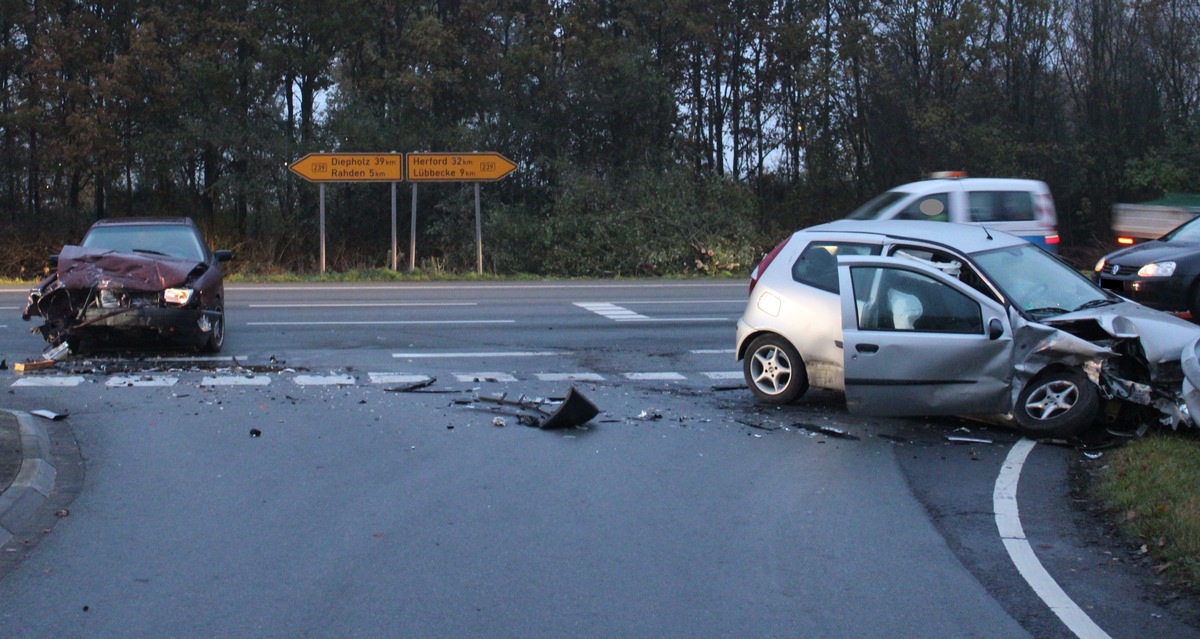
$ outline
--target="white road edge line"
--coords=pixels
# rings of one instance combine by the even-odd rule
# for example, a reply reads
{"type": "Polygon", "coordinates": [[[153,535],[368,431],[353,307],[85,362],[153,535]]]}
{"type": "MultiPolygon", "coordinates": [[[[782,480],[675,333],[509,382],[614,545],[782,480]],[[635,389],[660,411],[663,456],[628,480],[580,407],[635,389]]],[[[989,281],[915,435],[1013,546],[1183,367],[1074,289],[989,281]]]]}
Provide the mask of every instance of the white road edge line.
{"type": "Polygon", "coordinates": [[[1023,438],[1015,444],[1006,459],[994,486],[993,505],[997,529],[1011,560],[1033,590],[1074,634],[1082,639],[1110,639],[1109,635],[1098,626],[1062,589],[1041,564],[1025,536],[1018,512],[1017,487],[1025,460],[1036,444],[1034,440],[1023,438]]]}
{"type": "Polygon", "coordinates": [[[383,302],[375,303],[351,303],[343,302],[341,303],[253,303],[248,305],[249,308],[355,308],[378,307],[452,307],[477,306],[477,303],[469,302],[414,302],[392,303],[383,302]]]}

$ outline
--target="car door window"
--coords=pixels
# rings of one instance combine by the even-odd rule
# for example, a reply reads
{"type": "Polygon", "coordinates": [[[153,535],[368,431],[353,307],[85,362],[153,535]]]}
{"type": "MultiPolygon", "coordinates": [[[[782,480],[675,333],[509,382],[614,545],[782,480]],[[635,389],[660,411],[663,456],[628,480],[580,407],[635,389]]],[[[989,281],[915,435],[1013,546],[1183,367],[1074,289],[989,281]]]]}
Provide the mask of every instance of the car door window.
{"type": "Polygon", "coordinates": [[[804,249],[793,265],[792,270],[793,279],[798,282],[833,293],[838,293],[837,255],[852,255],[856,256],[879,255],[881,246],[846,242],[813,242],[804,249]]]}
{"type": "Polygon", "coordinates": [[[947,274],[958,279],[969,286],[998,302],[1002,301],[998,295],[984,280],[972,265],[965,259],[945,251],[917,246],[898,244],[889,249],[889,254],[901,257],[905,257],[938,269],[947,274]]]}
{"type": "Polygon", "coordinates": [[[894,219],[903,220],[916,220],[949,221],[949,195],[945,193],[937,193],[920,197],[913,201],[896,215],[894,219]]]}
{"type": "Polygon", "coordinates": [[[975,222],[1031,221],[1036,219],[1033,196],[1029,191],[973,191],[968,194],[968,204],[970,219],[975,222]]]}
{"type": "Polygon", "coordinates": [[[957,290],[922,273],[892,268],[868,267],[855,267],[850,270],[858,315],[859,330],[906,331],[948,333],[979,334],[983,332],[982,309],[978,303],[957,290]]]}

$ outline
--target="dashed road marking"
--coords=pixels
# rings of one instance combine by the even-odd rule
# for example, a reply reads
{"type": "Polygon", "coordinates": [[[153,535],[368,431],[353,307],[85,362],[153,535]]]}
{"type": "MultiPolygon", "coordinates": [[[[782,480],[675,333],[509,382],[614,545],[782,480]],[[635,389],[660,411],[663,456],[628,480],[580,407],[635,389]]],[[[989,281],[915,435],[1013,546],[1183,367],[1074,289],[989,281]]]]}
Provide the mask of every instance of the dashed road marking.
{"type": "Polygon", "coordinates": [[[251,308],[358,308],[381,307],[451,307],[475,306],[479,304],[472,302],[397,302],[393,303],[383,302],[371,302],[369,303],[255,303],[247,305],[251,308]]]}
{"type": "Polygon", "coordinates": [[[514,324],[515,320],[501,320],[400,320],[390,321],[386,320],[376,321],[286,321],[264,322],[247,322],[246,324],[252,326],[362,326],[385,325],[475,325],[498,324],[514,324]]]}
{"type": "Polygon", "coordinates": [[[430,376],[398,373],[373,373],[367,373],[372,384],[411,384],[428,382],[432,379],[430,376]]]}
{"type": "Polygon", "coordinates": [[[673,372],[633,372],[623,374],[627,379],[637,381],[682,381],[687,379],[684,375],[673,372]]]}
{"type": "Polygon", "coordinates": [[[518,378],[506,373],[484,372],[478,373],[455,373],[454,375],[459,382],[491,382],[506,383],[517,382],[518,378]]]}
{"type": "Polygon", "coordinates": [[[415,352],[407,352],[393,353],[392,357],[400,359],[435,359],[468,358],[540,357],[551,356],[564,356],[573,354],[568,351],[497,351],[495,352],[429,352],[425,353],[415,352]]]}
{"type": "Polygon", "coordinates": [[[574,304],[579,307],[607,318],[619,321],[638,320],[649,320],[650,318],[620,306],[610,303],[578,302],[574,304]]]}
{"type": "Polygon", "coordinates": [[[707,372],[701,373],[707,378],[715,380],[739,380],[743,378],[743,373],[740,371],[719,371],[717,372],[707,372]]]}
{"type": "Polygon", "coordinates": [[[354,385],[358,382],[354,376],[345,374],[339,375],[297,375],[292,379],[295,384],[304,386],[311,385],[336,385],[340,386],[349,385],[354,385]]]}
{"type": "Polygon", "coordinates": [[[38,377],[27,377],[19,379],[12,384],[12,386],[19,387],[70,387],[77,386],[85,382],[85,378],[81,376],[40,376],[38,377]]]}
{"type": "Polygon", "coordinates": [[[252,376],[248,377],[243,375],[231,376],[205,376],[199,383],[200,386],[265,386],[271,384],[271,378],[264,376],[252,376]]]}
{"type": "Polygon", "coordinates": [[[570,381],[583,381],[598,382],[605,381],[605,378],[601,375],[593,373],[538,373],[534,375],[541,381],[559,382],[570,381]]]}
{"type": "Polygon", "coordinates": [[[105,385],[108,387],[160,387],[173,386],[179,381],[179,377],[156,375],[118,375],[110,378],[105,385]]]}
{"type": "Polygon", "coordinates": [[[737,349],[698,349],[689,351],[692,354],[707,355],[718,354],[735,354],[737,349]]]}

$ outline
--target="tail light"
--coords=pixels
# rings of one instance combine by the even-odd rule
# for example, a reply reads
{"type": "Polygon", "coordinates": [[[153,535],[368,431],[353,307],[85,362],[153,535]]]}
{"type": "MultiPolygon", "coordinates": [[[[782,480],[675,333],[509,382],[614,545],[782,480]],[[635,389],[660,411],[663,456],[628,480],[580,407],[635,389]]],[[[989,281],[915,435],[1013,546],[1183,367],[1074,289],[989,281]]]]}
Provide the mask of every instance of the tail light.
{"type": "Polygon", "coordinates": [[[768,267],[790,240],[792,236],[788,236],[766,255],[752,271],[748,293],[753,291],[759,279],[765,272],[768,267]]]}
{"type": "Polygon", "coordinates": [[[1117,237],[1117,243],[1121,245],[1132,245],[1136,242],[1133,237],[1123,236],[1117,237]]]}

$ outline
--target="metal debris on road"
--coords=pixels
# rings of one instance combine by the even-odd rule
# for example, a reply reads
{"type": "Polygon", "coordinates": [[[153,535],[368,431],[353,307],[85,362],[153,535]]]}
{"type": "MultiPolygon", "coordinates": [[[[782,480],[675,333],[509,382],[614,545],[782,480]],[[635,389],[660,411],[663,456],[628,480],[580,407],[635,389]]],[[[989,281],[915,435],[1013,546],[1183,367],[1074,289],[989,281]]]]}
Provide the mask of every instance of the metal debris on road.
{"type": "Polygon", "coordinates": [[[967,443],[990,444],[995,443],[991,439],[971,437],[955,436],[946,436],[945,439],[950,442],[955,443],[967,443]]]}
{"type": "Polygon", "coordinates": [[[39,409],[31,411],[31,414],[53,421],[59,421],[68,417],[68,413],[55,413],[51,411],[39,409]]]}
{"type": "Polygon", "coordinates": [[[859,440],[860,438],[845,431],[834,427],[824,426],[820,426],[804,423],[797,423],[792,425],[798,429],[809,431],[816,434],[823,434],[835,438],[851,440],[859,440]]]}

